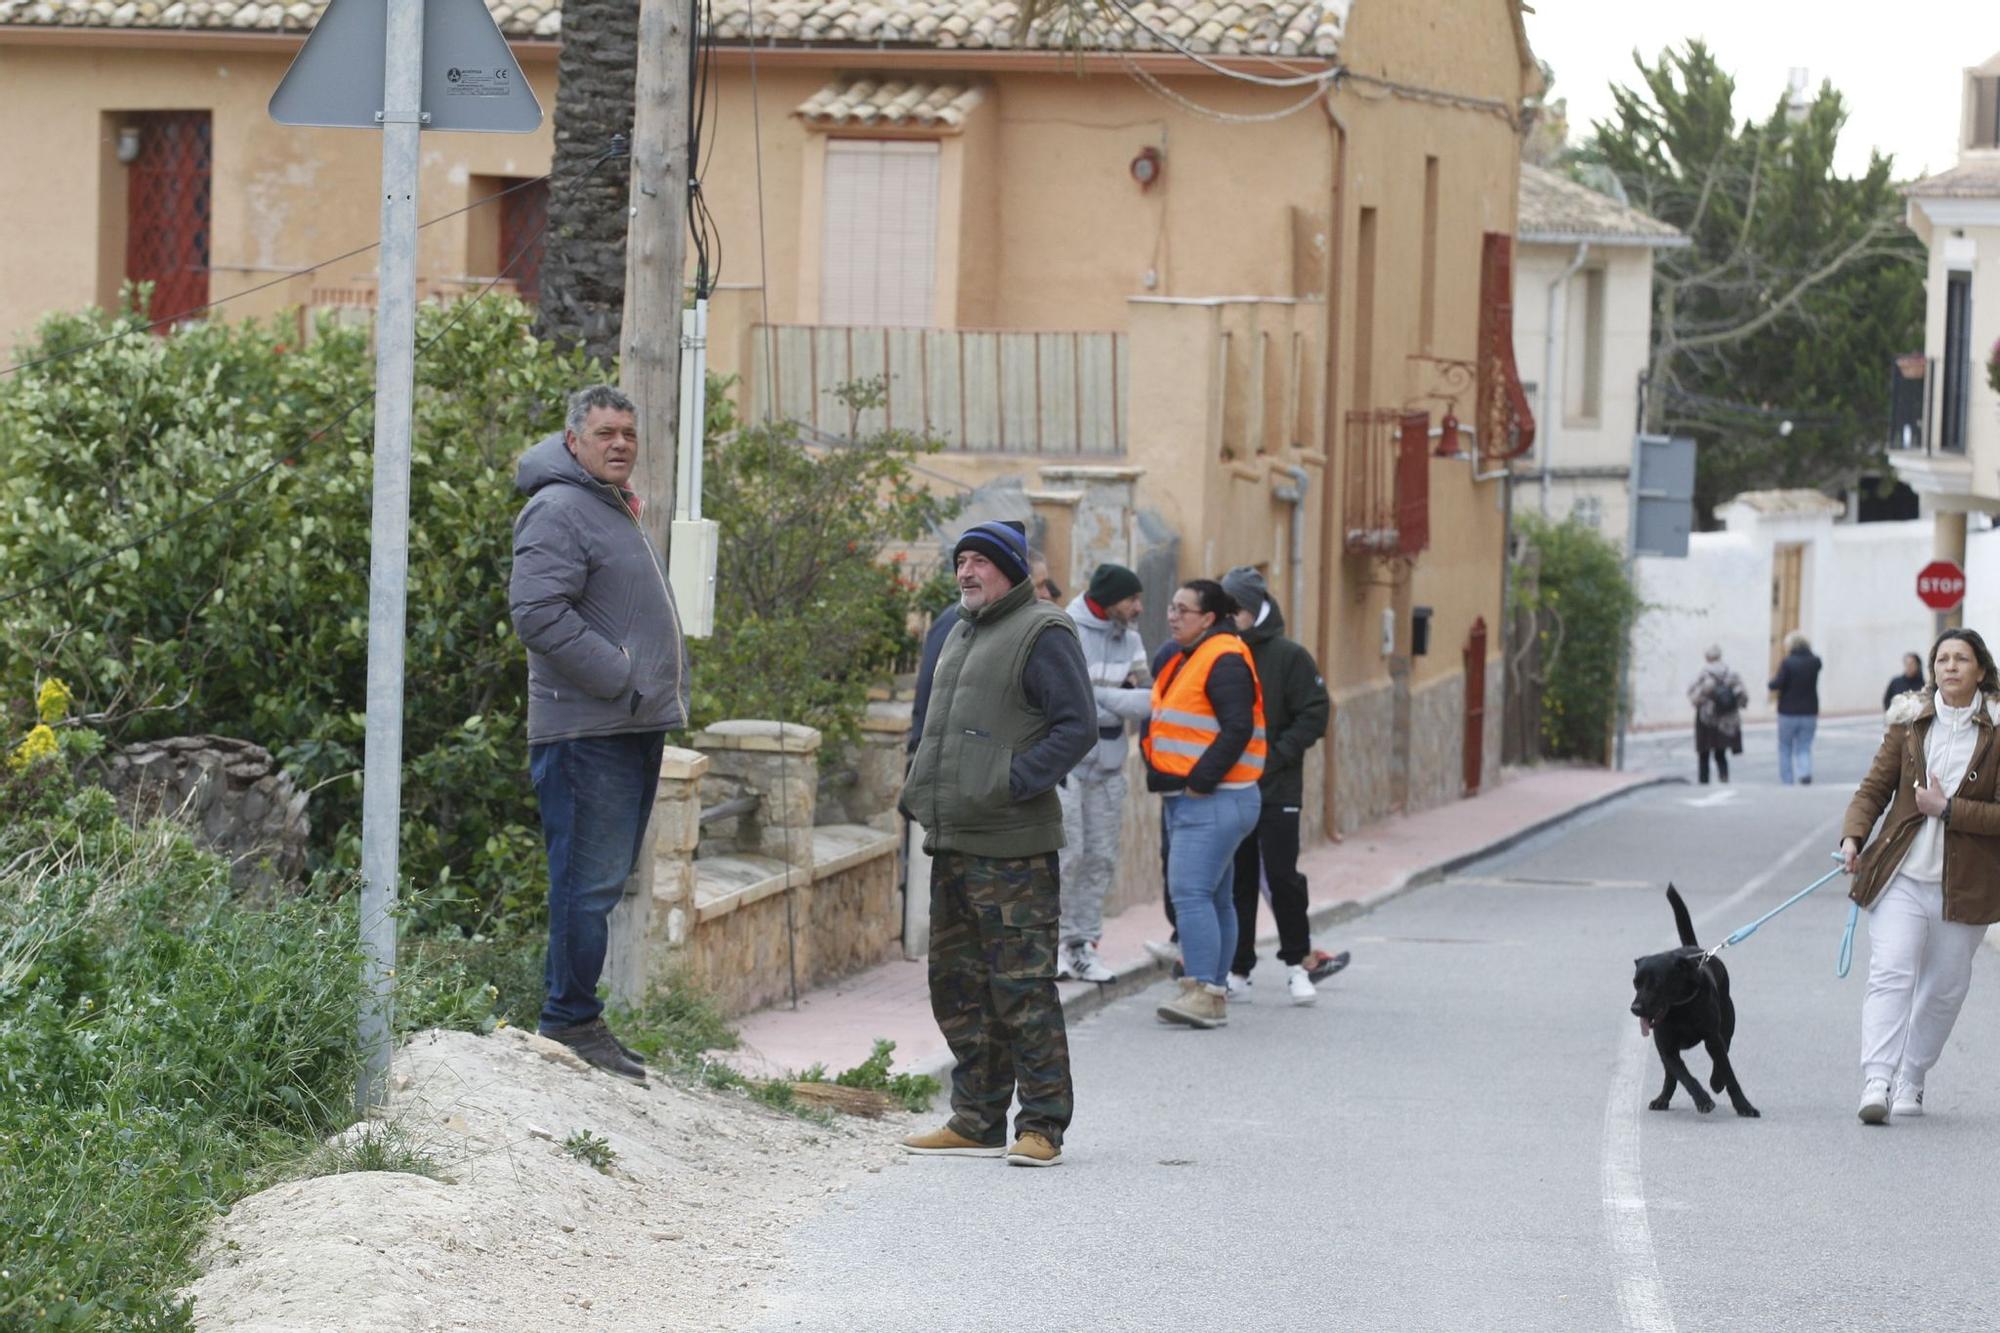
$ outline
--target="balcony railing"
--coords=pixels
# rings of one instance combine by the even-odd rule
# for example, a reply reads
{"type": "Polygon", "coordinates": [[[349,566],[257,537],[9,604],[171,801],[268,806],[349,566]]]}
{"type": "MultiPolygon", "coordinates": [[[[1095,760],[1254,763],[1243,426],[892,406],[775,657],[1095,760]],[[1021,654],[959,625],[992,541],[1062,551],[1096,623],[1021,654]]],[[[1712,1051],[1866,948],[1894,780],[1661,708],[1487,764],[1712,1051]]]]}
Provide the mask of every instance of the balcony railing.
{"type": "Polygon", "coordinates": [[[893,427],[941,439],[949,449],[968,452],[1112,458],[1125,453],[1130,372],[1126,335],[1112,332],[1008,331],[759,324],[751,334],[752,401],[761,415],[789,418],[829,432],[868,434],[893,427]],[[855,414],[834,395],[841,385],[869,379],[883,382],[882,403],[855,414]]]}

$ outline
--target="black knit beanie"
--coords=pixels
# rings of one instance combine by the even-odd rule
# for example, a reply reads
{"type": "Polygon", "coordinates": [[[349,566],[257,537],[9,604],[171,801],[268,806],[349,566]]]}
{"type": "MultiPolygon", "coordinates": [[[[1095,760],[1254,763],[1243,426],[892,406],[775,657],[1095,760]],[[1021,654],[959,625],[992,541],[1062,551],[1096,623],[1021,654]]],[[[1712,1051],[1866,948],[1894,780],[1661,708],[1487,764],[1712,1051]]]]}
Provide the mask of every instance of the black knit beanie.
{"type": "Polygon", "coordinates": [[[968,550],[977,551],[993,562],[1009,580],[1011,585],[1017,585],[1029,578],[1029,560],[1025,523],[1001,519],[978,524],[962,533],[953,549],[953,559],[968,550]]]}

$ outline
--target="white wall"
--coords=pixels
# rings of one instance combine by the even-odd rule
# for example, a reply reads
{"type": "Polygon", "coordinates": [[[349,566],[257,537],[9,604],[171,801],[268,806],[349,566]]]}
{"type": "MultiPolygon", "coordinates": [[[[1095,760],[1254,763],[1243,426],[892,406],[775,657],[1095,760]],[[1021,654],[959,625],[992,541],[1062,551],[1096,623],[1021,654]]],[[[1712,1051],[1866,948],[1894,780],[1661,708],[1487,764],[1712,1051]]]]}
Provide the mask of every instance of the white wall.
{"type": "MultiPolygon", "coordinates": [[[[1593,246],[1556,307],[1555,375],[1563,382],[1558,398],[1552,399],[1548,345],[1549,287],[1575,258],[1576,246],[1524,243],[1517,248],[1514,301],[1515,355],[1520,376],[1537,387],[1532,403],[1537,423],[1537,444],[1523,469],[1629,468],[1638,401],[1636,384],[1645,367],[1650,340],[1651,250],[1640,246],[1593,246]],[[1581,361],[1564,348],[1572,327],[1567,312],[1582,310],[1581,286],[1587,269],[1603,270],[1605,282],[1601,409],[1594,422],[1568,417],[1560,400],[1575,397],[1565,365],[1581,361]]],[[[1575,479],[1556,477],[1548,487],[1547,515],[1558,520],[1568,516],[1578,495],[1596,496],[1603,513],[1599,530],[1624,546],[1627,530],[1625,482],[1621,479],[1575,479]]],[[[1543,506],[1539,481],[1531,481],[1516,491],[1516,504],[1539,513],[1543,506]]]]}
{"type": "MultiPolygon", "coordinates": [[[[1929,518],[1897,523],[1841,524],[1824,518],[1747,524],[1748,530],[1693,534],[1686,560],[1643,558],[1635,562],[1641,597],[1651,606],[1635,629],[1632,680],[1636,726],[1692,724],[1684,690],[1701,667],[1708,643],[1721,645],[1725,661],[1742,675],[1753,696],[1748,718],[1769,718],[1776,713],[1764,689],[1770,669],[1772,550],[1776,541],[1805,541],[1802,629],[1824,663],[1819,689],[1823,714],[1870,712],[1880,708],[1882,689],[1899,671],[1903,652],[1927,652],[1935,634],[1933,614],[1915,598],[1915,573],[1932,559],[1933,527],[1929,518]]],[[[1966,623],[2000,648],[2000,532],[1978,531],[1968,534],[1966,623]]]]}

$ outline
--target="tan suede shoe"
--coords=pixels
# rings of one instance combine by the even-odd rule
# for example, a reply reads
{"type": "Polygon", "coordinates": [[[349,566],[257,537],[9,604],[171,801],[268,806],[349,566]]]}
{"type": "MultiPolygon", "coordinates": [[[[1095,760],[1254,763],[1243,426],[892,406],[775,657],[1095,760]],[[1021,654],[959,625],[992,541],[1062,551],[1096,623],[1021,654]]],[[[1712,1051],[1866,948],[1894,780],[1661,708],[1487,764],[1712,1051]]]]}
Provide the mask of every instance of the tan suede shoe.
{"type": "Polygon", "coordinates": [[[1185,977],[1180,979],[1180,989],[1176,998],[1157,1007],[1156,1014],[1164,1022],[1206,1029],[1224,1027],[1228,1021],[1226,990],[1185,977]]]}
{"type": "Polygon", "coordinates": [[[1061,1149],[1040,1133],[1030,1131],[1022,1134],[1008,1151],[1006,1160],[1010,1165],[1029,1167],[1048,1167],[1060,1164],[1062,1160],[1061,1149]]]}
{"type": "Polygon", "coordinates": [[[1000,1157],[1006,1150],[1001,1144],[983,1145],[959,1134],[947,1125],[924,1133],[907,1136],[900,1141],[900,1146],[907,1152],[919,1155],[936,1155],[978,1157],[1000,1157]]]}

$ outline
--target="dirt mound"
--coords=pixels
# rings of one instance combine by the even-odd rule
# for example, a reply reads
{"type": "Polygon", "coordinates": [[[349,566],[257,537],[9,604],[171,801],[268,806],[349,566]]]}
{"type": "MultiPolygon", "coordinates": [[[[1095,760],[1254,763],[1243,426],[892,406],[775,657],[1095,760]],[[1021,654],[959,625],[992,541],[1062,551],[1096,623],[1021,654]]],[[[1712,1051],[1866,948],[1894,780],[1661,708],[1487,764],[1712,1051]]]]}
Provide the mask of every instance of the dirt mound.
{"type": "Polygon", "coordinates": [[[427,1151],[447,1179],[392,1172],[346,1173],[286,1183],[241,1201],[218,1225],[204,1247],[202,1278],[191,1288],[201,1330],[384,1330],[709,1329],[743,1326],[756,1316],[758,1279],[775,1265],[783,1235],[857,1174],[906,1161],[894,1146],[908,1118],[816,1125],[728,1094],[681,1089],[659,1081],[645,1090],[583,1067],[569,1052],[537,1036],[510,1030],[492,1037],[446,1032],[419,1033],[397,1055],[388,1112],[347,1135],[387,1132],[389,1142],[427,1151]],[[602,1172],[560,1146],[579,1130],[607,1143],[615,1157],[602,1172]]]}

